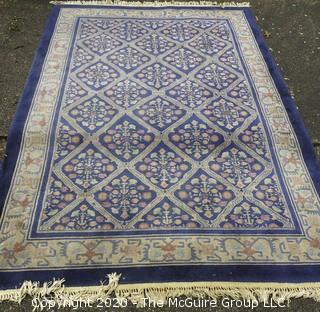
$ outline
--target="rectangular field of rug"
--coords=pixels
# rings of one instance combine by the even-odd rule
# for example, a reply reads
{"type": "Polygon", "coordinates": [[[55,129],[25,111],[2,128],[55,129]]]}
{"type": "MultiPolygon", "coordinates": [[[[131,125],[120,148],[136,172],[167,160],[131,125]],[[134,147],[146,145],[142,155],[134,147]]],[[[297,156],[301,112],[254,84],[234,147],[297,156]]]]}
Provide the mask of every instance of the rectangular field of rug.
{"type": "Polygon", "coordinates": [[[251,8],[225,4],[221,7],[207,4],[162,6],[96,5],[82,4],[55,5],[50,15],[9,135],[6,158],[2,170],[0,194],[0,300],[20,301],[26,296],[76,299],[80,297],[94,299],[111,295],[138,302],[144,297],[163,299],[178,295],[215,297],[225,295],[262,300],[269,297],[309,297],[320,301],[320,174],[311,144],[294,104],[256,24],[251,8]]]}

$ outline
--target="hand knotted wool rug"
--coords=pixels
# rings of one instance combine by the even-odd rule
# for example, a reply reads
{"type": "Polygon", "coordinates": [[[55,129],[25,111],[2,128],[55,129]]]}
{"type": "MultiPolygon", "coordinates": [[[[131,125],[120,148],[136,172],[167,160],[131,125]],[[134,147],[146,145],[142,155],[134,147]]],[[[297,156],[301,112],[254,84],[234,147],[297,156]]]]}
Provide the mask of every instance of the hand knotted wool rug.
{"type": "Polygon", "coordinates": [[[112,295],[138,302],[144,297],[166,299],[171,296],[211,296],[228,295],[235,298],[308,297],[320,300],[320,174],[312,147],[294,104],[257,27],[251,9],[230,4],[221,6],[202,3],[197,5],[155,4],[143,5],[88,3],[81,5],[77,3],[53,7],[11,129],[1,178],[0,269],[0,299],[20,301],[27,295],[39,298],[95,299],[112,295]]]}

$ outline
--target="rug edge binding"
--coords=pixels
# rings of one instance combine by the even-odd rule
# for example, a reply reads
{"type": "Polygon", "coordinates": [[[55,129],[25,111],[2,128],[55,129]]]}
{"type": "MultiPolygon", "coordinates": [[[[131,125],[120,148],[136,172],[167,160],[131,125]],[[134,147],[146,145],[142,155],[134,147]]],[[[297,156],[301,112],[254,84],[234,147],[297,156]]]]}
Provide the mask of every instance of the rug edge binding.
{"type": "Polygon", "coordinates": [[[133,1],[111,0],[106,0],[100,1],[90,0],[80,1],[82,0],[64,1],[59,1],[53,0],[55,1],[50,1],[50,4],[57,5],[82,5],[86,6],[91,5],[97,5],[120,6],[145,7],[150,7],[181,6],[188,6],[192,7],[197,6],[222,7],[220,8],[231,7],[250,7],[250,2],[244,2],[240,3],[232,1],[223,2],[213,1],[182,1],[151,1],[137,2],[133,1]]]}
{"type": "Polygon", "coordinates": [[[216,299],[226,297],[243,300],[255,300],[258,302],[268,302],[271,298],[275,301],[288,302],[294,298],[309,298],[314,300],[320,302],[320,282],[310,283],[277,283],[255,282],[179,282],[157,283],[127,284],[119,284],[120,274],[112,273],[107,276],[108,284],[102,280],[100,285],[94,286],[72,287],[67,287],[64,285],[65,279],[59,279],[50,282],[41,284],[38,282],[25,281],[20,288],[7,290],[0,290],[0,302],[8,301],[20,304],[27,297],[31,298],[36,305],[35,308],[42,310],[48,306],[48,302],[57,304],[55,306],[63,306],[63,304],[75,304],[80,301],[93,303],[105,300],[109,298],[115,298],[128,301],[139,307],[143,306],[145,298],[154,301],[168,303],[169,298],[175,299],[184,296],[188,298],[204,299],[202,298],[216,299]]]}

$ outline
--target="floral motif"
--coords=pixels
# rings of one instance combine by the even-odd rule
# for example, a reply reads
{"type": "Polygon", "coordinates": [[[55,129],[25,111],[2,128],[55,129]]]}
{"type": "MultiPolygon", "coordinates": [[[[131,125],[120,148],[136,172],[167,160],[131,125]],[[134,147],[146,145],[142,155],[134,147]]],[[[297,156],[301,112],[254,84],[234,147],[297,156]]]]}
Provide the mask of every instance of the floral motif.
{"type": "Polygon", "coordinates": [[[148,35],[144,37],[139,41],[136,44],[137,46],[147,52],[157,56],[164,53],[176,45],[172,42],[167,40],[164,36],[162,36],[156,32],[153,32],[148,35]]]}
{"type": "Polygon", "coordinates": [[[267,146],[265,135],[262,130],[261,122],[257,119],[244,131],[239,134],[239,139],[247,146],[252,150],[257,153],[262,157],[263,157],[268,160],[270,157],[269,153],[266,146],[267,146]]]}
{"type": "Polygon", "coordinates": [[[202,160],[208,156],[215,148],[223,142],[223,136],[217,132],[212,128],[202,121],[194,115],[181,125],[173,130],[175,131],[171,133],[170,132],[169,137],[170,141],[185,153],[191,157],[196,160],[202,160]]]}
{"type": "Polygon", "coordinates": [[[260,201],[265,205],[276,212],[282,215],[287,215],[287,211],[286,206],[283,200],[283,194],[282,196],[279,183],[273,173],[272,173],[260,182],[255,188],[253,192],[253,196],[260,201]]]}
{"type": "Polygon", "coordinates": [[[58,161],[62,159],[67,156],[70,152],[77,148],[82,142],[83,144],[83,136],[79,133],[65,120],[64,119],[59,129],[58,135],[56,140],[57,142],[57,159],[58,161]]]}
{"type": "Polygon", "coordinates": [[[185,42],[191,39],[199,33],[199,31],[185,23],[179,22],[172,24],[166,28],[162,30],[161,29],[161,33],[174,40],[180,42],[185,42]]]}
{"type": "Polygon", "coordinates": [[[106,64],[101,62],[98,62],[86,68],[81,72],[77,74],[77,77],[87,85],[93,89],[98,90],[106,86],[112,82],[115,78],[119,77],[119,73],[113,69],[113,68],[106,64]]]}
{"type": "Polygon", "coordinates": [[[210,169],[216,173],[217,173],[234,185],[241,189],[247,186],[252,183],[255,178],[264,170],[264,166],[257,160],[240,148],[232,143],[232,144],[222,151],[220,155],[214,160],[209,162],[210,169]]]}
{"type": "Polygon", "coordinates": [[[143,230],[150,229],[175,229],[186,228],[190,229],[199,227],[200,225],[196,218],[189,213],[179,208],[169,200],[165,198],[151,210],[141,217],[139,221],[134,224],[135,228],[143,230]]]}
{"type": "Polygon", "coordinates": [[[94,59],[94,56],[90,54],[80,47],[77,47],[75,50],[73,57],[73,70],[74,70],[80,67],[85,64],[86,64],[94,59]]]}
{"type": "Polygon", "coordinates": [[[147,28],[151,30],[156,30],[162,27],[167,25],[167,21],[161,20],[139,20],[139,24],[142,25],[147,28]]]}
{"type": "Polygon", "coordinates": [[[85,201],[73,209],[65,214],[54,223],[51,225],[51,229],[57,231],[66,231],[70,230],[77,231],[81,231],[96,230],[94,231],[102,230],[106,231],[114,228],[114,224],[108,221],[107,217],[103,215],[93,208],[91,204],[85,201]]]}
{"type": "Polygon", "coordinates": [[[180,75],[172,71],[172,70],[165,66],[159,63],[155,63],[149,66],[148,66],[140,71],[136,74],[135,73],[135,77],[149,86],[153,87],[159,90],[160,89],[168,86],[175,81],[181,77],[180,75]]]}
{"type": "Polygon", "coordinates": [[[206,33],[203,33],[202,35],[189,43],[190,46],[198,50],[198,49],[202,52],[208,55],[212,55],[216,54],[226,47],[226,43],[206,33]]]}
{"type": "Polygon", "coordinates": [[[144,35],[149,32],[148,31],[137,24],[131,21],[127,21],[110,30],[110,34],[128,42],[135,40],[144,35]]]}
{"type": "Polygon", "coordinates": [[[97,31],[98,30],[91,25],[83,21],[80,25],[79,35],[80,39],[83,39],[90,36],[91,35],[95,34],[97,31]]]}
{"type": "Polygon", "coordinates": [[[141,210],[145,209],[150,202],[156,197],[156,193],[134,176],[127,170],[125,170],[118,176],[111,181],[107,186],[103,187],[101,191],[95,194],[96,200],[111,214],[124,225],[134,218],[141,210]]]}
{"type": "Polygon", "coordinates": [[[115,53],[108,56],[107,59],[111,62],[119,67],[123,70],[128,73],[139,67],[141,65],[149,61],[151,59],[148,56],[143,54],[137,50],[129,46],[126,47],[116,51],[115,53]]]}
{"type": "Polygon", "coordinates": [[[113,20],[107,19],[103,19],[89,18],[87,21],[99,28],[103,30],[106,30],[112,28],[120,23],[120,20],[111,19],[113,20]]]}
{"type": "Polygon", "coordinates": [[[226,88],[231,84],[237,79],[237,76],[229,71],[225,68],[219,65],[212,63],[199,71],[196,75],[196,79],[197,78],[210,87],[216,89],[220,91],[226,88]]]}
{"type": "Polygon", "coordinates": [[[62,217],[58,219],[56,223],[52,227],[53,230],[58,231],[64,231],[68,230],[79,231],[96,230],[94,231],[101,230],[107,231],[114,228],[114,224],[108,221],[108,219],[96,210],[91,207],[93,206],[86,202],[83,202],[78,206],[67,213],[62,217]]]}
{"type": "Polygon", "coordinates": [[[105,33],[101,33],[101,34],[84,41],[84,45],[88,47],[92,52],[94,52],[99,55],[102,55],[110,51],[119,46],[121,46],[121,42],[111,37],[105,33]]]}
{"type": "Polygon", "coordinates": [[[177,100],[181,103],[193,109],[203,104],[206,100],[210,99],[213,95],[211,91],[207,89],[195,82],[188,79],[184,81],[166,92],[167,95],[177,100]]]}
{"type": "Polygon", "coordinates": [[[117,167],[115,163],[113,162],[96,148],[94,145],[90,144],[83,150],[72,158],[72,159],[62,166],[62,172],[76,185],[82,189],[87,190],[100,182],[104,179],[108,177],[117,167]]]}
{"type": "Polygon", "coordinates": [[[151,91],[143,87],[136,82],[129,79],[124,79],[126,80],[122,80],[111,88],[106,91],[105,92],[106,97],[111,99],[114,103],[126,109],[138,103],[142,99],[147,96],[151,95],[151,91]]]}
{"type": "Polygon", "coordinates": [[[205,30],[212,27],[213,26],[217,25],[219,22],[217,20],[213,20],[195,19],[191,19],[193,20],[188,20],[187,22],[194,27],[199,28],[202,30],[205,30]]]}
{"type": "Polygon", "coordinates": [[[246,106],[252,107],[254,102],[252,94],[246,82],[244,81],[242,81],[239,83],[233,88],[229,91],[228,92],[228,96],[232,97],[235,100],[239,101],[243,104],[248,105],[246,106]]]}
{"type": "Polygon", "coordinates": [[[235,194],[229,189],[224,185],[219,182],[214,178],[210,176],[201,169],[196,172],[196,174],[192,177],[184,184],[180,187],[182,188],[175,192],[175,194],[179,199],[187,205],[201,217],[211,223],[215,220],[220,213],[225,209],[229,202],[235,198],[235,194]]]}
{"type": "Polygon", "coordinates": [[[136,163],[136,169],[147,177],[151,182],[160,187],[165,189],[170,187],[176,183],[191,169],[191,165],[185,161],[171,149],[167,146],[161,143],[152,151],[141,161],[136,163]]]}
{"type": "Polygon", "coordinates": [[[181,118],[185,114],[185,110],[182,109],[161,97],[156,97],[156,98],[139,106],[134,112],[138,116],[146,122],[158,130],[162,131],[181,118]]]}
{"type": "Polygon", "coordinates": [[[250,116],[248,112],[241,107],[237,105],[230,101],[220,97],[220,98],[216,100],[205,106],[202,112],[209,120],[216,124],[224,130],[228,132],[231,132],[242,125],[246,119],[250,116]]]}
{"type": "Polygon", "coordinates": [[[65,92],[65,101],[66,105],[68,105],[72,104],[81,98],[87,95],[89,93],[84,89],[79,85],[79,84],[72,80],[70,80],[65,92]]]}
{"type": "Polygon", "coordinates": [[[273,215],[267,212],[263,209],[245,200],[240,203],[240,204],[235,206],[232,210],[230,214],[228,214],[220,224],[221,227],[226,229],[239,228],[246,228],[257,229],[262,227],[267,228],[279,228],[283,227],[283,223],[279,220],[273,215]]]}
{"type": "Polygon", "coordinates": [[[106,125],[114,116],[118,111],[109,104],[104,101],[100,98],[95,96],[90,99],[77,105],[69,111],[69,115],[86,131],[89,133],[96,131],[106,125]]]}
{"type": "Polygon", "coordinates": [[[212,34],[215,36],[216,36],[221,39],[229,41],[230,39],[230,33],[229,28],[227,24],[227,22],[222,22],[222,23],[214,27],[210,32],[212,34]]]}
{"type": "Polygon", "coordinates": [[[129,117],[124,116],[115,124],[110,128],[101,137],[101,142],[118,158],[126,162],[130,161],[142,152],[147,146],[151,144],[154,139],[154,135],[145,128],[129,117]]]}
{"type": "Polygon", "coordinates": [[[219,57],[219,59],[222,63],[231,67],[236,70],[240,71],[240,64],[238,59],[237,56],[236,56],[233,48],[230,48],[219,57]]]}
{"type": "Polygon", "coordinates": [[[44,208],[43,213],[41,216],[41,224],[45,227],[47,221],[63,210],[76,199],[77,195],[74,191],[69,188],[65,183],[54,174],[53,174],[50,180],[50,188],[47,196],[47,200],[44,208]]]}
{"type": "Polygon", "coordinates": [[[179,47],[178,49],[174,51],[164,58],[165,61],[169,63],[169,64],[186,73],[188,73],[194,69],[202,63],[205,59],[197,53],[194,52],[189,49],[183,47],[179,47]]]}

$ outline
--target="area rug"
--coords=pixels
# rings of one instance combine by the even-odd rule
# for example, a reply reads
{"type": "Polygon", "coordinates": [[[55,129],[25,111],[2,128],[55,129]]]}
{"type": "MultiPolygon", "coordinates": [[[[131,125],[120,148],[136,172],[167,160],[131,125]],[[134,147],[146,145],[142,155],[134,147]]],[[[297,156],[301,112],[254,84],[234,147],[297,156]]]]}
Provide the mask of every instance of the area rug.
{"type": "Polygon", "coordinates": [[[263,300],[274,298],[309,297],[320,301],[320,174],[311,144],[296,108],[256,25],[253,13],[246,5],[173,4],[131,5],[121,2],[117,6],[104,2],[77,3],[67,5],[60,3],[52,9],[8,138],[7,153],[1,177],[0,272],[0,300],[20,301],[26,296],[71,300],[107,298],[113,296],[139,303],[144,298],[164,300],[181,295],[197,297],[229,296],[236,298],[263,300]]]}

